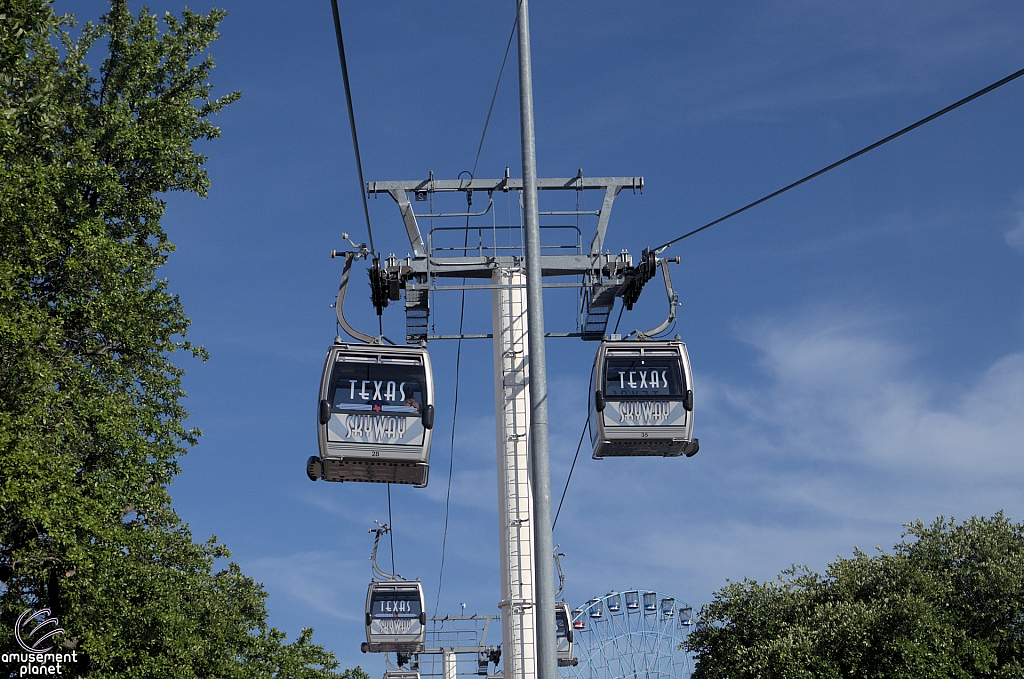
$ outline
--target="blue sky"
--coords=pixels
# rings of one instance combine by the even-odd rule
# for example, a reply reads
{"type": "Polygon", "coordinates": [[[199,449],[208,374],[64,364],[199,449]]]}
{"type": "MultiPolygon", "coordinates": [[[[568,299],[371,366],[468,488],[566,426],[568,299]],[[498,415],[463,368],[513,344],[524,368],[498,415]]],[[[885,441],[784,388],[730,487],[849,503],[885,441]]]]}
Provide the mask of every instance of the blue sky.
{"type": "MultiPolygon", "coordinates": [[[[565,550],[566,599],[574,605],[612,589],[653,588],[699,606],[729,579],[770,579],[794,562],[819,570],[838,555],[894,545],[904,522],[995,513],[1024,521],[1024,139],[1024,80],[1016,81],[819,179],[669,249],[683,260],[672,272],[681,301],[678,328],[693,361],[701,452],[693,459],[592,460],[582,453],[553,539],[565,550]]],[[[383,660],[359,654],[372,520],[388,518],[383,485],[309,483],[302,465],[315,450],[314,405],[325,350],[335,335],[332,303],[342,266],[328,252],[345,247],[341,231],[365,238],[329,2],[231,1],[214,53],[216,93],[242,89],[243,99],[218,116],[224,138],[203,146],[213,184],[208,200],[172,195],[164,224],[178,248],[164,271],[194,321],[190,338],[210,349],[209,363],[185,363],[190,423],[206,432],[171,488],[176,507],[200,540],[214,533],[230,547],[244,571],[266,584],[271,622],[293,636],[305,625],[345,663],[381,673],[383,660]]],[[[727,213],[1024,67],[1023,6],[1017,2],[767,0],[760,3],[532,3],[538,173],[543,176],[643,175],[644,194],[621,193],[613,213],[606,247],[636,253],[727,213]]],[[[341,3],[366,180],[449,178],[471,168],[515,11],[510,0],[500,3],[341,3]]],[[[495,613],[499,595],[491,346],[486,340],[464,343],[447,555],[439,613],[495,613]]],[[[450,444],[455,343],[433,342],[439,413],[428,489],[392,488],[397,571],[423,580],[429,602],[436,600],[450,444]]],[[[552,418],[552,487],[561,492],[585,415],[587,382],[596,345],[562,338],[548,341],[552,418]]],[[[481,178],[521,172],[514,45],[476,173],[481,178]]],[[[409,249],[392,200],[370,201],[378,249],[404,256],[409,249]]],[[[666,305],[657,282],[621,324],[626,329],[656,325],[666,305]]],[[[545,299],[548,329],[572,330],[574,297],[552,293],[545,299]]],[[[489,332],[489,297],[467,296],[467,332],[489,332]]],[[[364,328],[374,321],[360,278],[348,309],[364,328]]],[[[456,331],[458,298],[452,295],[435,317],[439,333],[456,331]]],[[[97,17],[102,2],[57,0],[58,9],[97,17]]],[[[403,336],[401,305],[385,311],[385,333],[403,336]]],[[[159,1],[152,11],[180,10],[179,3],[159,1]]]]}

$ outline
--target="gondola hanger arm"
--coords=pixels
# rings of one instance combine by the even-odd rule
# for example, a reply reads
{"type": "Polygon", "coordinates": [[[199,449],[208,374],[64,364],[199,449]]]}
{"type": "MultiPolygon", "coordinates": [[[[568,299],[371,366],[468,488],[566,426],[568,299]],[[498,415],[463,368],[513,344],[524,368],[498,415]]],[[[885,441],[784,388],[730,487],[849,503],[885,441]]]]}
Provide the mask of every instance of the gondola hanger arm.
{"type": "Polygon", "coordinates": [[[557,598],[563,591],[565,582],[565,578],[560,565],[560,557],[566,556],[566,554],[557,551],[561,544],[555,546],[553,555],[557,571],[559,582],[558,588],[554,594],[554,598],[557,598]]]}
{"type": "MultiPolygon", "coordinates": [[[[394,342],[382,335],[376,337],[360,332],[350,325],[344,315],[344,304],[353,260],[367,257],[370,253],[364,244],[360,244],[358,252],[337,251],[332,249],[331,258],[344,257],[345,261],[335,305],[336,315],[338,323],[347,334],[358,341],[372,345],[379,345],[385,342],[395,346],[394,342]]],[[[342,235],[347,238],[347,234],[342,235]]]]}
{"type": "Polygon", "coordinates": [[[378,567],[376,559],[379,543],[381,536],[391,531],[390,527],[386,524],[380,524],[375,518],[374,522],[379,527],[368,529],[368,532],[375,534],[374,544],[371,556],[371,564],[373,572],[388,581],[397,581],[402,580],[401,576],[385,572],[378,567]]]}
{"type": "Polygon", "coordinates": [[[678,256],[674,258],[658,258],[657,261],[660,267],[664,281],[669,305],[667,318],[658,326],[648,331],[642,331],[636,330],[626,336],[627,338],[634,336],[638,339],[643,340],[651,339],[667,329],[676,318],[676,308],[679,304],[678,299],[678,294],[674,291],[668,267],[669,262],[679,264],[681,260],[678,256]]]}

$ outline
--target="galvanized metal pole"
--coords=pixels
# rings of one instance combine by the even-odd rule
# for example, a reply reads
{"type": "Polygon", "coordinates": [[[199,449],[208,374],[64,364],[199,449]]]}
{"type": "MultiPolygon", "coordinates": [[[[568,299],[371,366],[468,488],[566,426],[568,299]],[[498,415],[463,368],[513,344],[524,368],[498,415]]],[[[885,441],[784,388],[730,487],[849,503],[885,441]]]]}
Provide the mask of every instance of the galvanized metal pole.
{"type": "Polygon", "coordinates": [[[557,679],[557,645],[555,629],[554,590],[554,577],[552,561],[551,505],[548,433],[548,403],[546,379],[545,335],[538,202],[528,1],[518,0],[518,43],[523,189],[525,219],[529,369],[531,411],[530,426],[530,466],[534,508],[533,525],[535,552],[536,639],[538,679],[557,679]]]}

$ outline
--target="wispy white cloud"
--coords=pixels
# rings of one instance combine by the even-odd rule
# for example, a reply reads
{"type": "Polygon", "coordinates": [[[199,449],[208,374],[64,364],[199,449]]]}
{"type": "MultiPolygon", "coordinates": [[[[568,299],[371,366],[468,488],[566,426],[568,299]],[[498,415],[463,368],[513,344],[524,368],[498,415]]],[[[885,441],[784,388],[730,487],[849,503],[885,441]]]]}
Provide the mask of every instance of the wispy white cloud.
{"type": "Polygon", "coordinates": [[[1007,354],[970,379],[956,380],[922,367],[922,351],[895,340],[885,330],[891,320],[876,312],[836,313],[825,310],[796,319],[755,322],[739,331],[759,357],[760,373],[739,379],[697,374],[699,454],[690,460],[589,460],[578,468],[556,538],[568,552],[571,598],[593,596],[612,586],[655,587],[698,602],[731,578],[770,578],[795,561],[816,568],[854,548],[892,547],[906,521],[992,513],[1003,508],[1014,520],[1024,519],[1024,385],[1024,353],[1007,354]]]}
{"type": "Polygon", "coordinates": [[[334,618],[350,621],[358,621],[362,618],[369,568],[366,560],[347,558],[333,552],[310,551],[279,556],[257,558],[246,563],[247,572],[261,582],[277,596],[285,596],[297,600],[310,609],[334,618]]]}
{"type": "Polygon", "coordinates": [[[1008,245],[1015,250],[1020,252],[1024,252],[1024,212],[1016,213],[1016,225],[1012,227],[1009,231],[1005,233],[1005,239],[1008,245]]]}

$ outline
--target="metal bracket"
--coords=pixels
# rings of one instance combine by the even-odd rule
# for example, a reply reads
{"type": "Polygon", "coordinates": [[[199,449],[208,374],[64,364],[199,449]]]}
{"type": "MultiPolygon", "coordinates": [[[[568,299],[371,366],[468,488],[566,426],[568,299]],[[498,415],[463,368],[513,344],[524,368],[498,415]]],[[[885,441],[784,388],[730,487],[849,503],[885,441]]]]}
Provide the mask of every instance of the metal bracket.
{"type": "MultiPolygon", "coordinates": [[[[402,261],[389,256],[387,267],[382,269],[392,287],[390,301],[396,301],[398,288],[404,288],[406,297],[406,342],[413,343],[458,337],[454,335],[431,335],[428,328],[432,291],[467,288],[466,281],[460,286],[438,286],[435,281],[441,278],[490,279],[496,269],[523,267],[523,256],[512,247],[498,246],[460,252],[461,256],[451,256],[445,251],[459,248],[434,248],[432,242],[425,242],[409,194],[422,202],[433,194],[463,192],[467,199],[467,212],[424,213],[419,217],[478,217],[493,210],[493,192],[523,192],[523,179],[510,177],[507,168],[503,178],[438,180],[430,173],[429,179],[401,181],[373,181],[366,184],[367,194],[389,194],[398,205],[413,254],[402,261]],[[471,212],[473,192],[487,191],[488,203],[482,212],[471,212]]],[[[614,201],[624,188],[643,193],[644,177],[585,177],[581,169],[575,178],[537,178],[537,191],[570,191],[603,190],[601,209],[541,212],[550,215],[594,215],[599,218],[589,249],[577,242],[574,254],[566,254],[553,245],[540,259],[541,276],[583,276],[582,282],[550,284],[544,287],[584,287],[587,291],[586,318],[582,332],[549,334],[553,336],[581,337],[586,340],[603,340],[615,297],[623,297],[630,309],[645,284],[655,273],[654,253],[646,253],[646,261],[633,268],[631,256],[625,251],[616,256],[602,252],[614,201]]],[[[366,342],[368,335],[354,335],[366,342]]],[[[484,333],[471,338],[488,338],[484,333]]],[[[488,285],[474,285],[481,290],[488,285]]],[[[378,304],[378,311],[386,304],[378,304]]]]}

